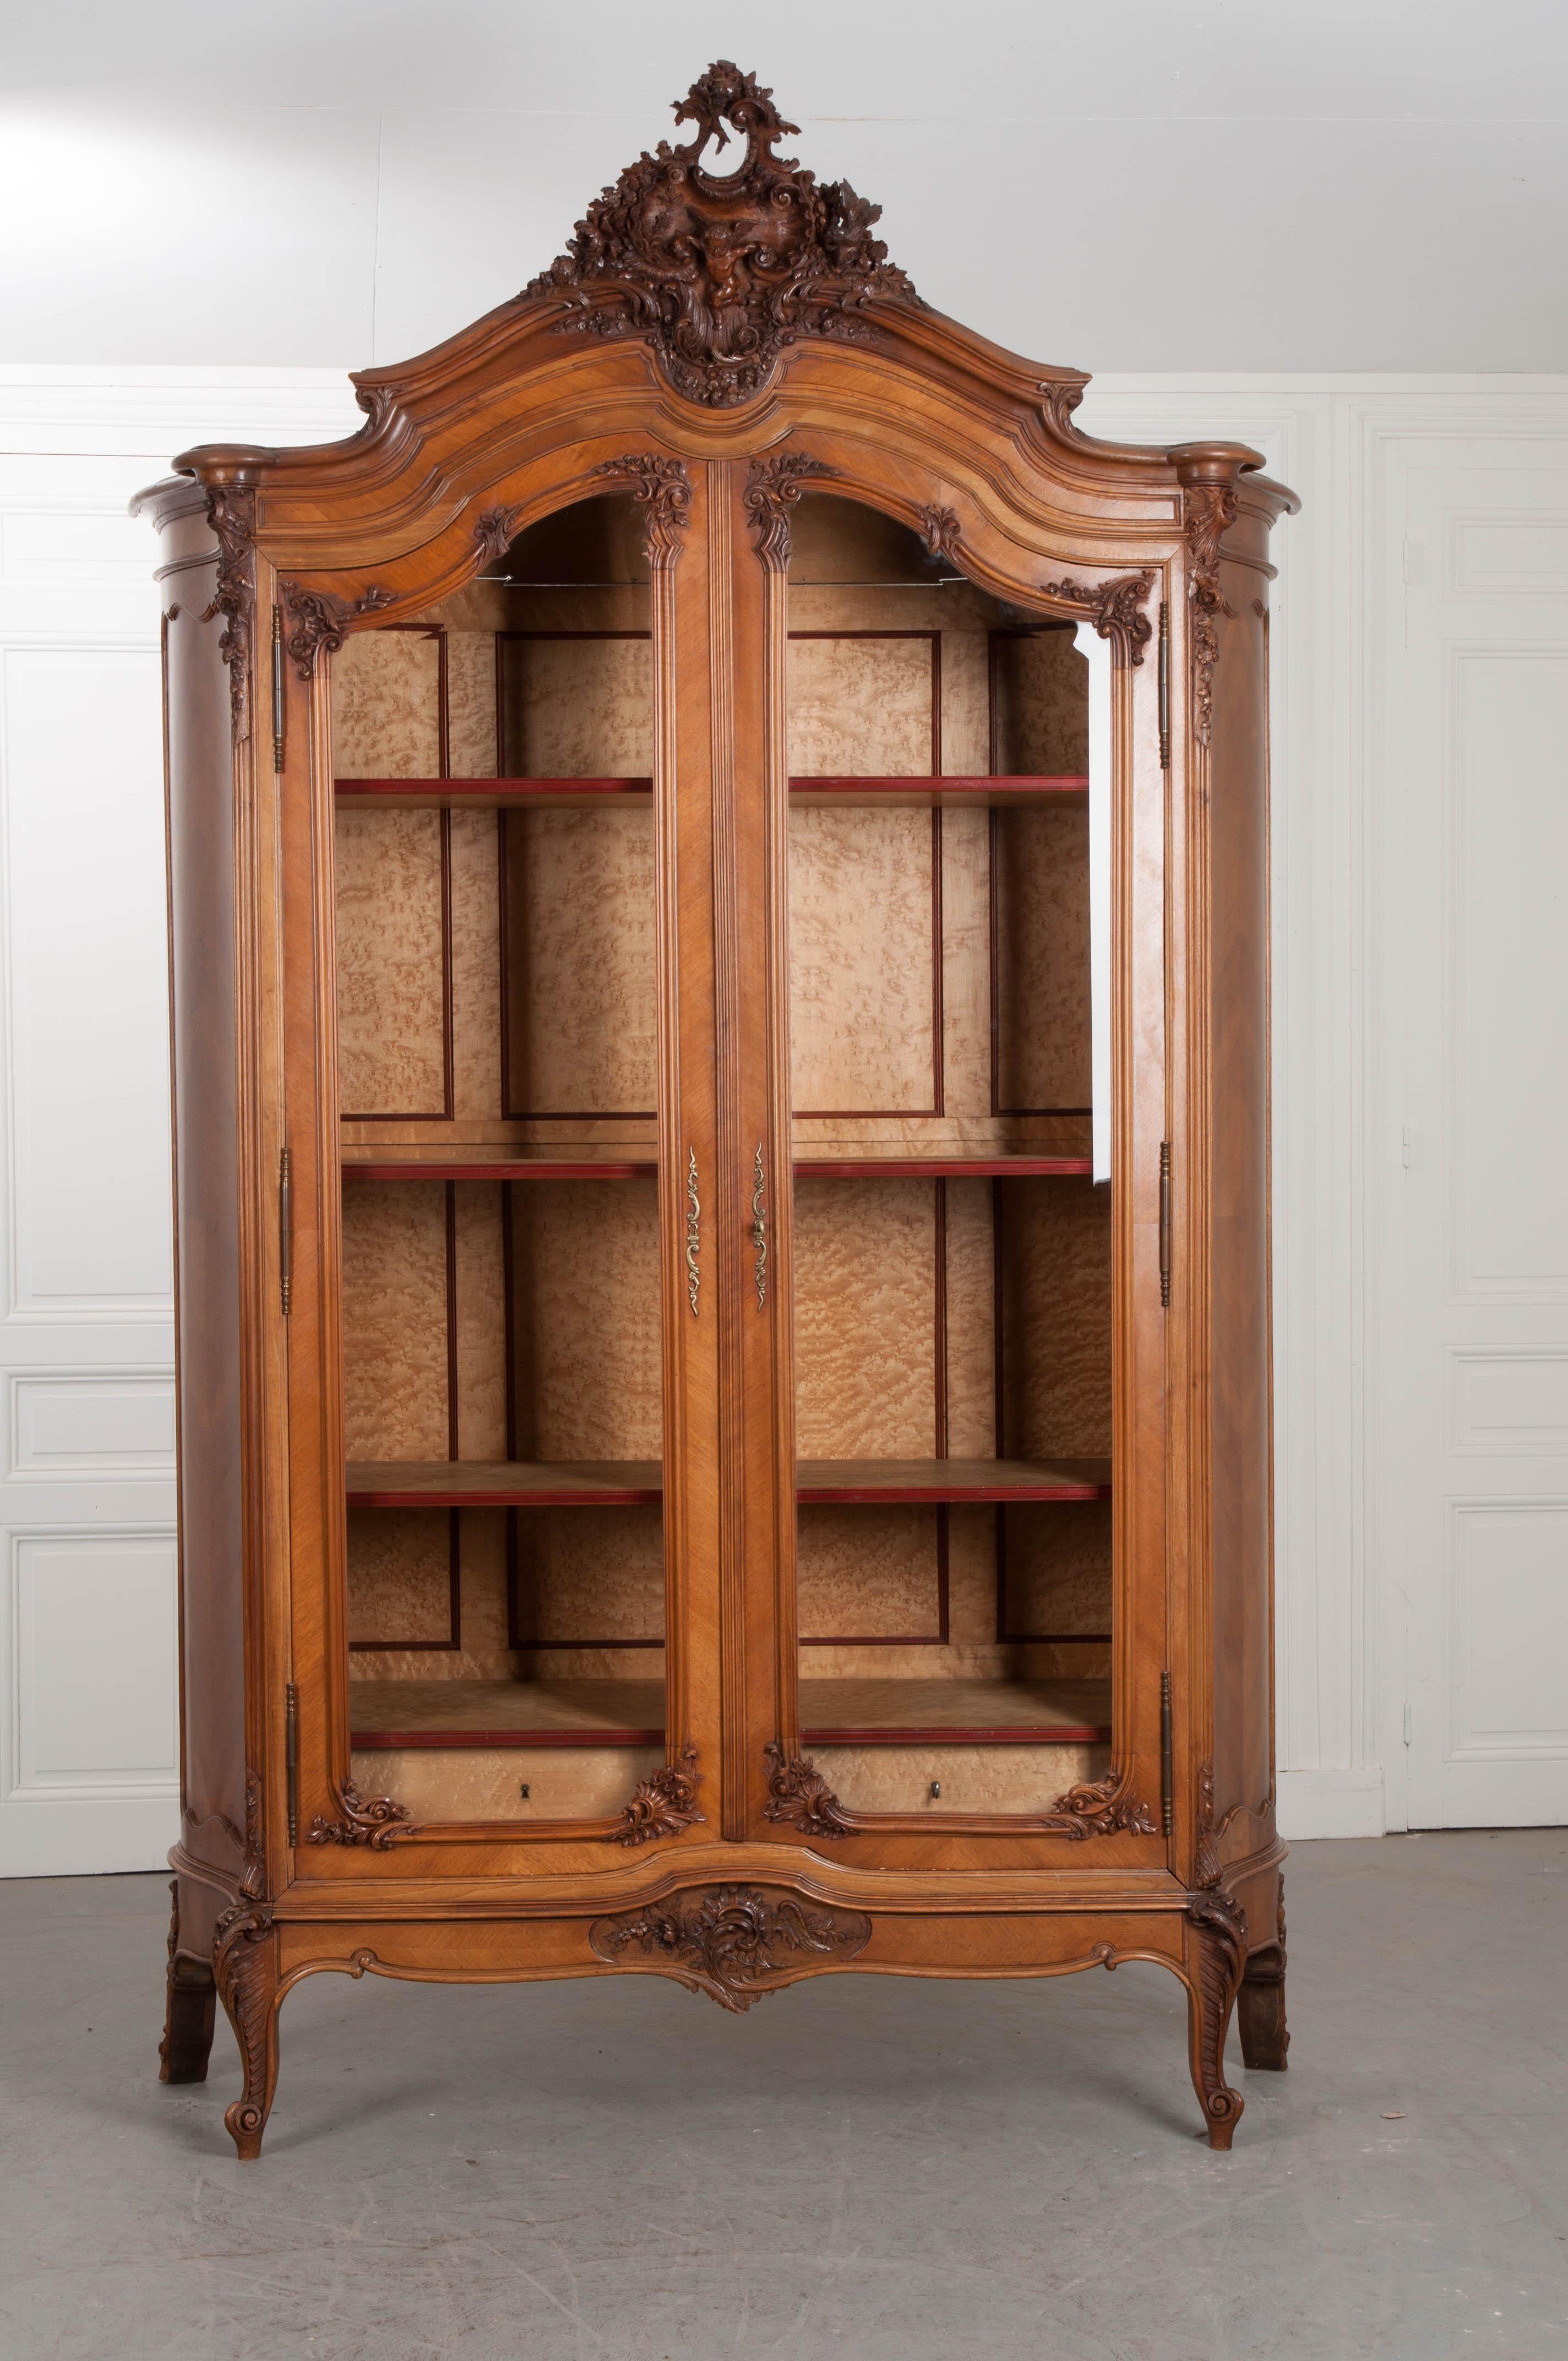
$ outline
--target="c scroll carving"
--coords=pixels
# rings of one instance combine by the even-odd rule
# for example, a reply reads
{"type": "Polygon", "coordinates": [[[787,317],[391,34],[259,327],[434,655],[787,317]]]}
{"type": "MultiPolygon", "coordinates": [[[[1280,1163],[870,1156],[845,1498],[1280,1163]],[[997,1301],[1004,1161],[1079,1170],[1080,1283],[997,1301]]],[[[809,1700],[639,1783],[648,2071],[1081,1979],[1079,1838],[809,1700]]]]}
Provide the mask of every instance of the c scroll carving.
{"type": "Polygon", "coordinates": [[[773,1895],[750,1886],[724,1886],[680,1894],[672,1901],[595,1920],[589,1930],[590,1949],[607,1965],[621,1967],[633,1949],[695,1991],[705,1992],[729,2011],[742,2012],[787,1977],[795,1960],[809,1957],[853,1959],[870,1939],[871,1921],[857,1910],[809,1908],[791,1894],[773,1895]]]}
{"type": "Polygon", "coordinates": [[[773,152],[781,138],[797,130],[779,115],[770,92],[729,60],[718,60],[674,109],[675,119],[696,126],[690,142],[645,154],[592,204],[563,255],[523,291],[525,299],[561,299],[569,308],[558,329],[609,337],[640,336],[653,349],[674,388],[707,407],[732,407],[760,390],[785,346],[804,336],[864,340],[872,334],[867,310],[879,297],[920,302],[905,274],[886,261],[886,247],[871,234],[881,212],[841,181],[818,185],[814,175],[773,152]],[[716,154],[729,143],[727,125],[747,141],[740,170],[721,179],[704,171],[701,159],[711,138],[716,154]]]}
{"type": "Polygon", "coordinates": [[[393,592],[371,586],[354,602],[330,592],[310,588],[286,580],[280,585],[281,602],[293,621],[286,644],[299,678],[307,683],[313,678],[318,656],[324,652],[330,655],[340,650],[350,624],[396,603],[393,592]]]}
{"type": "Polygon", "coordinates": [[[1145,649],[1153,636],[1153,625],[1143,609],[1157,577],[1153,569],[1098,584],[1086,585],[1069,578],[1043,585],[1047,594],[1082,609],[1101,637],[1112,642],[1113,661],[1121,666],[1141,666],[1145,649]]]}
{"type": "Polygon", "coordinates": [[[1158,1834],[1158,1825],[1147,1805],[1121,1789],[1119,1773],[1113,1772],[1101,1781],[1075,1786],[1057,1799],[1052,1810],[1068,1819],[1070,1833],[1080,1838],[1123,1833],[1158,1834]]]}
{"type": "Polygon", "coordinates": [[[705,1815],[696,1808],[696,1795],[701,1781],[696,1749],[685,1748],[678,1763],[664,1766],[639,1783],[620,1817],[613,1840],[630,1847],[663,1836],[675,1834],[688,1826],[705,1823],[705,1815]]]}
{"type": "Polygon", "coordinates": [[[345,1816],[335,1820],[314,1815],[305,1840],[312,1845],[335,1844],[386,1851],[397,1839],[416,1834],[409,1811],[389,1797],[362,1798],[353,1784],[345,1783],[339,1791],[345,1816]]]}
{"type": "Polygon", "coordinates": [[[834,1839],[852,1833],[852,1824],[809,1758],[788,1758],[777,1741],[767,1742],[762,1752],[769,1768],[769,1800],[763,1815],[771,1822],[791,1826],[806,1836],[834,1839]]]}
{"type": "Polygon", "coordinates": [[[742,500],[760,558],[766,568],[782,573],[787,570],[791,548],[789,511],[797,503],[808,479],[834,475],[836,471],[825,463],[798,453],[784,453],[752,462],[742,500]]]}

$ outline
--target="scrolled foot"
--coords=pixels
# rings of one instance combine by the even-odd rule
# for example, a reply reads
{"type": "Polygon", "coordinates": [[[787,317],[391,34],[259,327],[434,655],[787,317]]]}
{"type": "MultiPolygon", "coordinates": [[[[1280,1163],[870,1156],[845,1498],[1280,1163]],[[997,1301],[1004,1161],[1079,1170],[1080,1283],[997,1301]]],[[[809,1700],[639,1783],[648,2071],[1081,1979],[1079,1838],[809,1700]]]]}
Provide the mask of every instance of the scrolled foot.
{"type": "Polygon", "coordinates": [[[243,2094],[226,2111],[225,2120],[241,2162],[258,2159],[274,2092],[277,2071],[277,1947],[268,1905],[242,1900],[220,1919],[214,1938],[214,1956],[216,1987],[236,2035],[244,2073],[243,2094]]]}
{"type": "Polygon", "coordinates": [[[1245,2104],[1240,2093],[1225,2082],[1223,2068],[1225,2039],[1246,1956],[1246,1916],[1239,1903],[1216,1888],[1195,1894],[1188,1903],[1187,1916],[1192,1934],[1189,1978],[1190,2059],[1194,2087],[1204,2114],[1209,2144],[1212,2150],[1227,2152],[1245,2104]]]}

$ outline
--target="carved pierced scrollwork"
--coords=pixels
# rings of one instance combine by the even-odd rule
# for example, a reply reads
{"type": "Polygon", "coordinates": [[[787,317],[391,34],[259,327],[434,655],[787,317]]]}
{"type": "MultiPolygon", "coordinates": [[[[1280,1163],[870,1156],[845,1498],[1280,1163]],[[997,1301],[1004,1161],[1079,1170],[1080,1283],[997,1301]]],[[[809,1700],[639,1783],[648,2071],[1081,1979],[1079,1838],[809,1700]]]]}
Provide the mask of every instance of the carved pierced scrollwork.
{"type": "Polygon", "coordinates": [[[741,2013],[785,1977],[799,1960],[808,1957],[850,1959],[869,1941],[872,1922],[861,1912],[808,1908],[791,1894],[771,1895],[749,1886],[724,1886],[596,1920],[589,1929],[589,1944],[597,1957],[610,1966],[626,1966],[628,1953],[635,1949],[692,1989],[706,1992],[727,2009],[741,2013]]]}
{"type": "Polygon", "coordinates": [[[1188,486],[1184,492],[1184,533],[1191,560],[1188,589],[1190,614],[1190,635],[1191,648],[1193,722],[1200,743],[1209,744],[1212,709],[1212,681],[1219,653],[1217,618],[1234,614],[1221,591],[1219,575],[1220,545],[1224,533],[1235,520],[1238,505],[1236,489],[1232,484],[1188,486]]]}
{"type": "Polygon", "coordinates": [[[1247,1923],[1244,1907],[1229,1894],[1218,1889],[1190,1895],[1185,1915],[1200,1937],[1194,1982],[1189,1985],[1192,2081],[1207,2120],[1211,2147],[1229,2149],[1235,2126],[1244,2110],[1243,2098],[1223,2081],[1223,2056],[1226,2034],[1246,1960],[1247,1923]]]}
{"type": "Polygon", "coordinates": [[[744,496],[744,505],[758,553],[764,566],[782,573],[788,568],[791,543],[788,511],[797,503],[808,479],[834,475],[836,470],[820,461],[799,453],[784,453],[752,462],[744,496]]]}
{"type": "Polygon", "coordinates": [[[313,1845],[334,1844],[386,1850],[398,1839],[416,1834],[407,1809],[388,1796],[362,1799],[353,1784],[345,1783],[340,1791],[345,1817],[331,1820],[320,1815],[314,1816],[305,1841],[313,1845]]]}
{"type": "Polygon", "coordinates": [[[591,204],[564,255],[523,291],[526,298],[561,298],[570,306],[560,330],[643,338],[656,352],[673,384],[690,400],[708,407],[732,407],[759,390],[784,347],[806,336],[864,340],[872,334],[865,308],[879,297],[919,302],[907,276],[887,261],[885,246],[871,235],[882,209],[859,198],[847,182],[817,184],[814,175],[773,152],[780,139],[799,128],[781,118],[769,91],[728,60],[718,60],[674,109],[675,120],[696,126],[691,141],[644,154],[591,204]],[[733,175],[715,179],[702,169],[702,154],[712,138],[716,154],[729,143],[727,124],[746,139],[746,158],[733,175]]]}
{"type": "Polygon", "coordinates": [[[253,487],[231,485],[211,488],[206,494],[206,513],[220,544],[215,591],[211,611],[224,615],[225,626],[219,642],[220,653],[230,669],[231,731],[236,745],[249,735],[249,674],[255,600],[255,547],[256,495],[253,487]]]}
{"type": "Polygon", "coordinates": [[[484,511],[476,522],[475,538],[483,562],[503,557],[515,535],[522,511],[498,507],[484,511]]]}
{"type": "Polygon", "coordinates": [[[286,643],[300,680],[309,683],[320,653],[334,653],[341,648],[348,627],[355,621],[396,603],[393,592],[371,586],[357,601],[350,602],[332,593],[285,581],[280,585],[282,604],[293,620],[286,643]]]}
{"type": "Polygon", "coordinates": [[[958,562],[960,524],[956,511],[949,507],[931,504],[919,511],[919,528],[924,546],[932,559],[945,559],[955,566],[958,562]]]}
{"type": "Polygon", "coordinates": [[[1101,637],[1111,640],[1114,663],[1124,666],[1138,666],[1153,633],[1153,624],[1142,609],[1157,577],[1153,569],[1101,583],[1086,585],[1069,578],[1043,585],[1047,594],[1082,609],[1101,637]]]}
{"type": "Polygon", "coordinates": [[[1148,1806],[1120,1789],[1120,1773],[1113,1772],[1101,1781],[1075,1786],[1058,1798],[1052,1809],[1067,1817],[1076,1837],[1124,1833],[1158,1834],[1158,1826],[1148,1806]]]}
{"type": "Polygon", "coordinates": [[[696,1793],[701,1783],[696,1749],[685,1748],[678,1763],[664,1766],[639,1783],[622,1814],[613,1840],[630,1847],[705,1822],[705,1815],[696,1808],[696,1793]]]}
{"type": "Polygon", "coordinates": [[[769,1767],[769,1801],[763,1814],[770,1822],[792,1826],[804,1835],[823,1838],[840,1837],[851,1833],[853,1826],[809,1758],[789,1758],[777,1741],[769,1741],[762,1752],[769,1767]]]}
{"type": "Polygon", "coordinates": [[[627,455],[597,467],[593,472],[598,477],[617,478],[626,483],[644,511],[644,548],[651,568],[673,566],[684,548],[684,535],[689,521],[692,493],[686,468],[679,459],[651,455],[627,455]]]}

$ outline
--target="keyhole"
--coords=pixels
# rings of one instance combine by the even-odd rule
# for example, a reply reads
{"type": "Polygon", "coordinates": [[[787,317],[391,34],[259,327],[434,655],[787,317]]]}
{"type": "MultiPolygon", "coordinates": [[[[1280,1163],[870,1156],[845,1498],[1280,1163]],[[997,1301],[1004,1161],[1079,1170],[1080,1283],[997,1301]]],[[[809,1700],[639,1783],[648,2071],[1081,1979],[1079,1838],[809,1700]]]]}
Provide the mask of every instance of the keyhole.
{"type": "Polygon", "coordinates": [[[520,1788],[520,1796],[526,1801],[530,1796],[530,1787],[528,1782],[521,1782],[520,1788]]]}

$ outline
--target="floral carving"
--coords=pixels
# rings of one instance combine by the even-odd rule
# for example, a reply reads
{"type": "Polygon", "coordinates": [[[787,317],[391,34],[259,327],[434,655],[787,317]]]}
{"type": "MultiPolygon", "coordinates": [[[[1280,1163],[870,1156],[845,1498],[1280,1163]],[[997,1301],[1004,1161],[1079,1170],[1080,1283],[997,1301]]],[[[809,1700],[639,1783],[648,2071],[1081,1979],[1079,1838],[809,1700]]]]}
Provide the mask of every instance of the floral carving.
{"type": "Polygon", "coordinates": [[[255,489],[245,485],[212,487],[206,493],[206,512],[220,544],[215,594],[210,612],[222,613],[226,622],[219,642],[220,652],[230,671],[231,726],[236,744],[249,735],[249,672],[255,598],[255,489]]]}
{"type": "Polygon", "coordinates": [[[619,478],[629,483],[636,500],[644,507],[644,547],[651,567],[672,565],[680,555],[690,514],[691,487],[685,466],[678,459],[655,456],[629,455],[599,465],[593,472],[596,476],[619,478]]]}
{"type": "Polygon", "coordinates": [[[609,336],[641,335],[655,349],[672,382],[686,398],[708,407],[732,407],[759,390],[784,348],[804,336],[863,339],[871,333],[865,309],[879,297],[919,302],[905,274],[886,261],[886,247],[871,234],[882,209],[861,199],[845,181],[825,183],[773,152],[781,138],[799,129],[780,116],[770,92],[728,60],[718,60],[674,109],[675,121],[696,126],[691,141],[644,155],[590,206],[564,255],[524,290],[525,298],[560,298],[570,307],[559,328],[609,336]],[[711,178],[700,162],[710,138],[717,154],[729,143],[727,124],[747,141],[744,162],[730,177],[711,178]]]}
{"type": "Polygon", "coordinates": [[[622,1813],[614,1840],[631,1847],[705,1821],[705,1815],[696,1808],[696,1794],[702,1777],[696,1768],[697,1755],[695,1748],[685,1749],[677,1764],[667,1765],[639,1783],[622,1813]]]}
{"type": "Polygon", "coordinates": [[[477,522],[474,536],[479,550],[482,563],[503,557],[514,536],[522,511],[498,507],[484,511],[477,522]]]}
{"type": "Polygon", "coordinates": [[[729,2011],[744,2012],[804,1957],[853,1958],[870,1938],[871,1920],[858,1911],[809,1909],[792,1895],[773,1896],[749,1886],[724,1886],[594,1921],[588,1935],[595,1955],[610,1966],[625,1966],[627,1953],[634,1949],[695,1990],[704,1991],[729,2011]]]}
{"type": "Polygon", "coordinates": [[[791,547],[788,511],[797,503],[808,479],[833,475],[836,471],[825,463],[798,453],[784,453],[751,463],[743,502],[760,556],[765,566],[781,572],[787,570],[791,547]]]}
{"type": "Polygon", "coordinates": [[[1200,743],[1209,744],[1212,708],[1212,678],[1219,653],[1217,618],[1234,613],[1222,594],[1219,577],[1220,545],[1224,533],[1236,518],[1238,502],[1234,484],[1189,486],[1184,492],[1184,530],[1190,558],[1188,591],[1190,612],[1194,726],[1200,743]]]}
{"type": "Polygon", "coordinates": [[[294,621],[287,644],[300,680],[310,682],[320,653],[335,653],[342,646],[346,631],[353,622],[395,603],[393,592],[372,587],[353,603],[329,592],[307,588],[287,580],[280,585],[282,601],[294,621]]]}
{"type": "Polygon", "coordinates": [[[1111,640],[1116,664],[1136,667],[1143,663],[1143,653],[1153,634],[1153,625],[1142,608],[1157,577],[1153,569],[1098,584],[1085,585],[1069,578],[1042,586],[1047,594],[1086,609],[1100,637],[1111,640]]]}
{"type": "Polygon", "coordinates": [[[960,524],[956,511],[949,507],[932,504],[919,511],[919,528],[925,549],[933,559],[944,559],[957,566],[960,524]]]}
{"type": "Polygon", "coordinates": [[[415,1834],[408,1810],[389,1797],[362,1799],[353,1784],[344,1783],[340,1792],[345,1817],[330,1820],[320,1815],[314,1816],[305,1841],[314,1845],[339,1844],[349,1847],[366,1846],[379,1850],[389,1850],[396,1839],[415,1834]]]}
{"type": "Polygon", "coordinates": [[[1068,1817],[1075,1837],[1124,1833],[1157,1834],[1158,1827],[1147,1805],[1124,1793],[1118,1793],[1120,1773],[1113,1772],[1099,1782],[1077,1785],[1059,1797],[1053,1807],[1055,1812],[1068,1817]]]}
{"type": "Polygon", "coordinates": [[[762,1752],[769,1767],[769,1801],[763,1814],[770,1822],[786,1824],[809,1836],[829,1838],[851,1834],[853,1826],[809,1758],[788,1758],[778,1741],[769,1741],[762,1752]]]}

